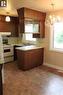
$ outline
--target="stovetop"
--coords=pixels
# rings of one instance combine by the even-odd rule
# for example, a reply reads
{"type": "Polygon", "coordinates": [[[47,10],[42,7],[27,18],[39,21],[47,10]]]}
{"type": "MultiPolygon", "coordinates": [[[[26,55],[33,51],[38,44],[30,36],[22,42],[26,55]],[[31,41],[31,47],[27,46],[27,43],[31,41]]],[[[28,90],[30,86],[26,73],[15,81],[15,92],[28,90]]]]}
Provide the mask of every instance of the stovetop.
{"type": "Polygon", "coordinates": [[[13,45],[9,44],[3,44],[3,47],[11,47],[13,45]]]}

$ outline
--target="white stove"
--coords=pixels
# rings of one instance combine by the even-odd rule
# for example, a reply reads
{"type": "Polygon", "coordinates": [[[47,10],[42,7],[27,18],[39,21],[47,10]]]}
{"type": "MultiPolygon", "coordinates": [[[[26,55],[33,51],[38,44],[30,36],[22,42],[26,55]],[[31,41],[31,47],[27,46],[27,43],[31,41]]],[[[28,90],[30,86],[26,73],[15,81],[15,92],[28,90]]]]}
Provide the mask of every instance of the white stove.
{"type": "Polygon", "coordinates": [[[4,36],[3,38],[0,34],[0,63],[4,63],[9,62],[14,60],[14,50],[12,45],[8,44],[8,38],[4,36]]]}

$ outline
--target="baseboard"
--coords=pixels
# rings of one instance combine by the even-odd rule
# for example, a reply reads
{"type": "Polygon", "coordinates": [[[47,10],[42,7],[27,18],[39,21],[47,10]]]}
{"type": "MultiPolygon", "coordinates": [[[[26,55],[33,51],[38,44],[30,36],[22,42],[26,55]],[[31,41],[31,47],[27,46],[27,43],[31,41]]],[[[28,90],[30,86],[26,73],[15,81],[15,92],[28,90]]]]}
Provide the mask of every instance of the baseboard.
{"type": "Polygon", "coordinates": [[[47,63],[42,64],[49,67],[51,67],[58,70],[59,72],[63,72],[63,67],[61,67],[54,65],[47,63]]]}

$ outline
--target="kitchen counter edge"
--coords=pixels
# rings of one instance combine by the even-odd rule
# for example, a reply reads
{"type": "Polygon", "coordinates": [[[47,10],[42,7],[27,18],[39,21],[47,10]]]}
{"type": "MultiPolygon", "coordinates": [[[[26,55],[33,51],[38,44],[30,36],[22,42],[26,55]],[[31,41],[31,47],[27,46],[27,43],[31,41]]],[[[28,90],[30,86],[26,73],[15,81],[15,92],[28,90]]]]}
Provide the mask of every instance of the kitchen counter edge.
{"type": "Polygon", "coordinates": [[[15,49],[19,50],[26,51],[34,49],[44,48],[44,46],[40,46],[30,45],[32,46],[28,46],[18,47],[15,49]]]}

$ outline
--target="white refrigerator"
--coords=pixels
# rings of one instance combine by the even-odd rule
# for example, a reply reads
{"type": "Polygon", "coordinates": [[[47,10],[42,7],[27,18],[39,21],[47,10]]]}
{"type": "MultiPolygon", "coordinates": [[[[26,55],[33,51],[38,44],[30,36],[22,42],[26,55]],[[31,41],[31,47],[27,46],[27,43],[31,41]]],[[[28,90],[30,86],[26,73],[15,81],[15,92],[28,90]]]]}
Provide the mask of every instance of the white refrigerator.
{"type": "Polygon", "coordinates": [[[0,64],[3,64],[4,63],[4,59],[3,50],[3,46],[2,37],[0,35],[0,64]]]}

